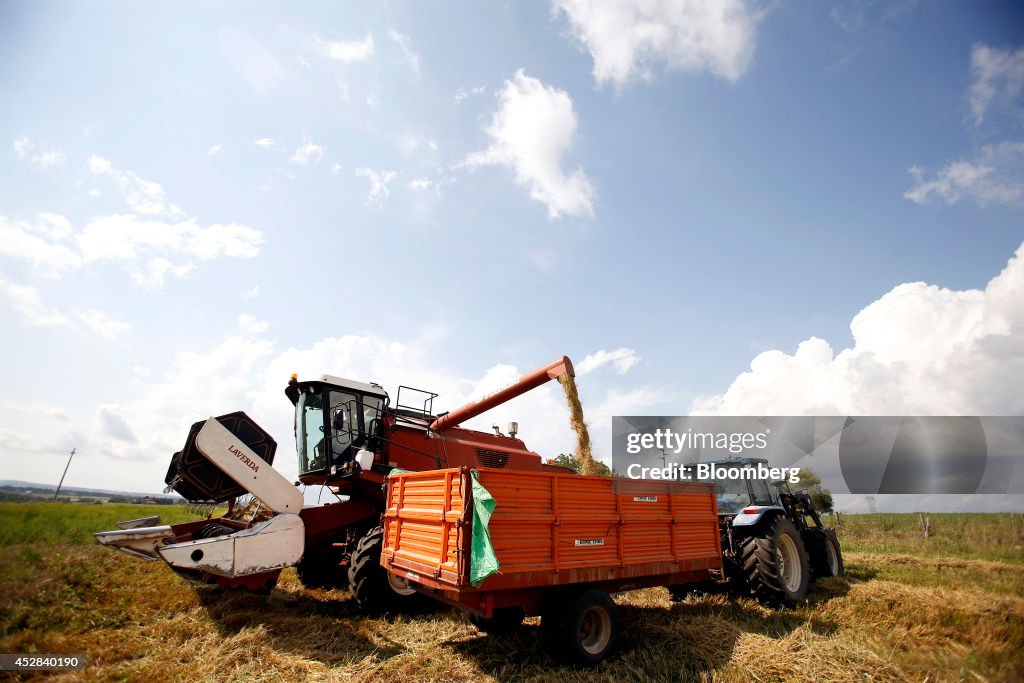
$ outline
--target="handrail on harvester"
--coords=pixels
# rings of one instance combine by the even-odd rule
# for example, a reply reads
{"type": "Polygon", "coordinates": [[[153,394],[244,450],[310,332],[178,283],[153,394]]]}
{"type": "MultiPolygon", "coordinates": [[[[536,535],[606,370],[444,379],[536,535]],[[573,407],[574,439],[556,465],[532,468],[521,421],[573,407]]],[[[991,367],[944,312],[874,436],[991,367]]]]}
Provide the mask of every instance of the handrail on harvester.
{"type": "Polygon", "coordinates": [[[473,401],[436,419],[430,426],[432,430],[439,431],[456,426],[468,420],[564,374],[575,376],[571,360],[566,355],[521,377],[517,382],[478,401],[473,401]]]}

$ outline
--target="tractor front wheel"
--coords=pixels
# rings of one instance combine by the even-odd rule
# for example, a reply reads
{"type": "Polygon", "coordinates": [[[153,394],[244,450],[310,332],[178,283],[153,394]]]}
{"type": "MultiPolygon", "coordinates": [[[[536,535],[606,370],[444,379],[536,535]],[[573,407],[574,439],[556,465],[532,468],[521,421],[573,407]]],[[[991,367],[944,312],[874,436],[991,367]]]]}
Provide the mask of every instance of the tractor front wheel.
{"type": "Polygon", "coordinates": [[[748,538],[742,542],[741,558],[744,578],[750,595],[763,602],[792,605],[803,599],[807,591],[810,578],[809,559],[799,532],[790,520],[780,515],[767,522],[759,535],[748,538]]]}

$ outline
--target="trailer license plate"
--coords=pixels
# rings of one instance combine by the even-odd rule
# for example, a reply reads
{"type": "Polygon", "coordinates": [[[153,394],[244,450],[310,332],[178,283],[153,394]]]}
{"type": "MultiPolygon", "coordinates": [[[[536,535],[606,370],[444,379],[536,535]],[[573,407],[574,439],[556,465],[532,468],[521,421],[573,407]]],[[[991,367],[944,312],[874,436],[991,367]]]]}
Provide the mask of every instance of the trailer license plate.
{"type": "Polygon", "coordinates": [[[657,502],[658,499],[657,496],[634,496],[634,502],[657,502]]]}
{"type": "Polygon", "coordinates": [[[604,539],[602,538],[600,539],[575,539],[575,546],[578,547],[604,546],[604,539]]]}

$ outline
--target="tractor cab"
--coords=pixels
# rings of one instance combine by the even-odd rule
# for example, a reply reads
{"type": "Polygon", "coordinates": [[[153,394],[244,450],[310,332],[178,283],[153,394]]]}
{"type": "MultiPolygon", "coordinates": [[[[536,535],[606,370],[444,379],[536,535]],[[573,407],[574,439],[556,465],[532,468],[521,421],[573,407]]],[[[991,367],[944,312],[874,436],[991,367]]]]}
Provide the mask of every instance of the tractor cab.
{"type": "Polygon", "coordinates": [[[717,502],[719,515],[733,517],[733,525],[752,524],[759,520],[764,512],[770,509],[782,509],[780,494],[789,492],[786,482],[777,482],[764,478],[758,478],[756,469],[759,464],[766,465],[768,461],[764,459],[746,457],[729,459],[697,464],[689,464],[683,467],[684,477],[691,480],[714,483],[717,488],[717,502]],[[705,469],[702,473],[698,468],[705,469]]]}
{"type": "Polygon", "coordinates": [[[295,406],[295,431],[299,478],[305,484],[315,484],[351,476],[372,466],[374,452],[382,435],[384,413],[389,401],[388,395],[380,386],[322,374],[317,380],[299,382],[294,374],[284,392],[295,406]]]}

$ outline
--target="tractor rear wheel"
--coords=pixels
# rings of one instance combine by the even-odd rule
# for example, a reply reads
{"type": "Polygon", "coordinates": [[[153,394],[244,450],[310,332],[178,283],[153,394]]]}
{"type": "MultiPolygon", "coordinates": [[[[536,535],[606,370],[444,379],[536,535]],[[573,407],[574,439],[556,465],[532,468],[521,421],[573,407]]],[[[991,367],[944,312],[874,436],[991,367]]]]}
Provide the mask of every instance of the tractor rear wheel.
{"type": "Polygon", "coordinates": [[[521,626],[525,618],[525,611],[520,607],[506,607],[494,609],[492,618],[485,618],[472,613],[470,617],[471,623],[479,630],[490,635],[499,636],[507,636],[516,632],[521,626]]]}
{"type": "Polygon", "coordinates": [[[780,515],[763,527],[761,534],[744,540],[741,546],[741,561],[747,588],[751,596],[763,602],[793,605],[806,595],[810,577],[808,556],[799,532],[790,520],[780,515]]]}
{"type": "Polygon", "coordinates": [[[837,535],[834,530],[816,528],[807,530],[805,537],[805,543],[810,562],[812,574],[815,578],[842,577],[845,573],[843,560],[837,535]]]}
{"type": "Polygon", "coordinates": [[[619,614],[617,606],[606,592],[596,589],[590,589],[551,604],[542,617],[541,627],[554,654],[580,666],[593,666],[605,659],[615,646],[619,629],[619,614]]]}
{"type": "Polygon", "coordinates": [[[341,549],[333,546],[331,541],[306,550],[296,567],[298,577],[303,586],[310,588],[344,588],[348,586],[348,572],[341,564],[343,553],[341,549]]]}
{"type": "Polygon", "coordinates": [[[419,593],[405,580],[389,572],[379,564],[383,545],[383,531],[381,527],[376,527],[368,532],[358,543],[352,555],[348,572],[349,588],[353,597],[363,612],[375,615],[389,613],[422,611],[432,603],[429,598],[419,593]]]}

